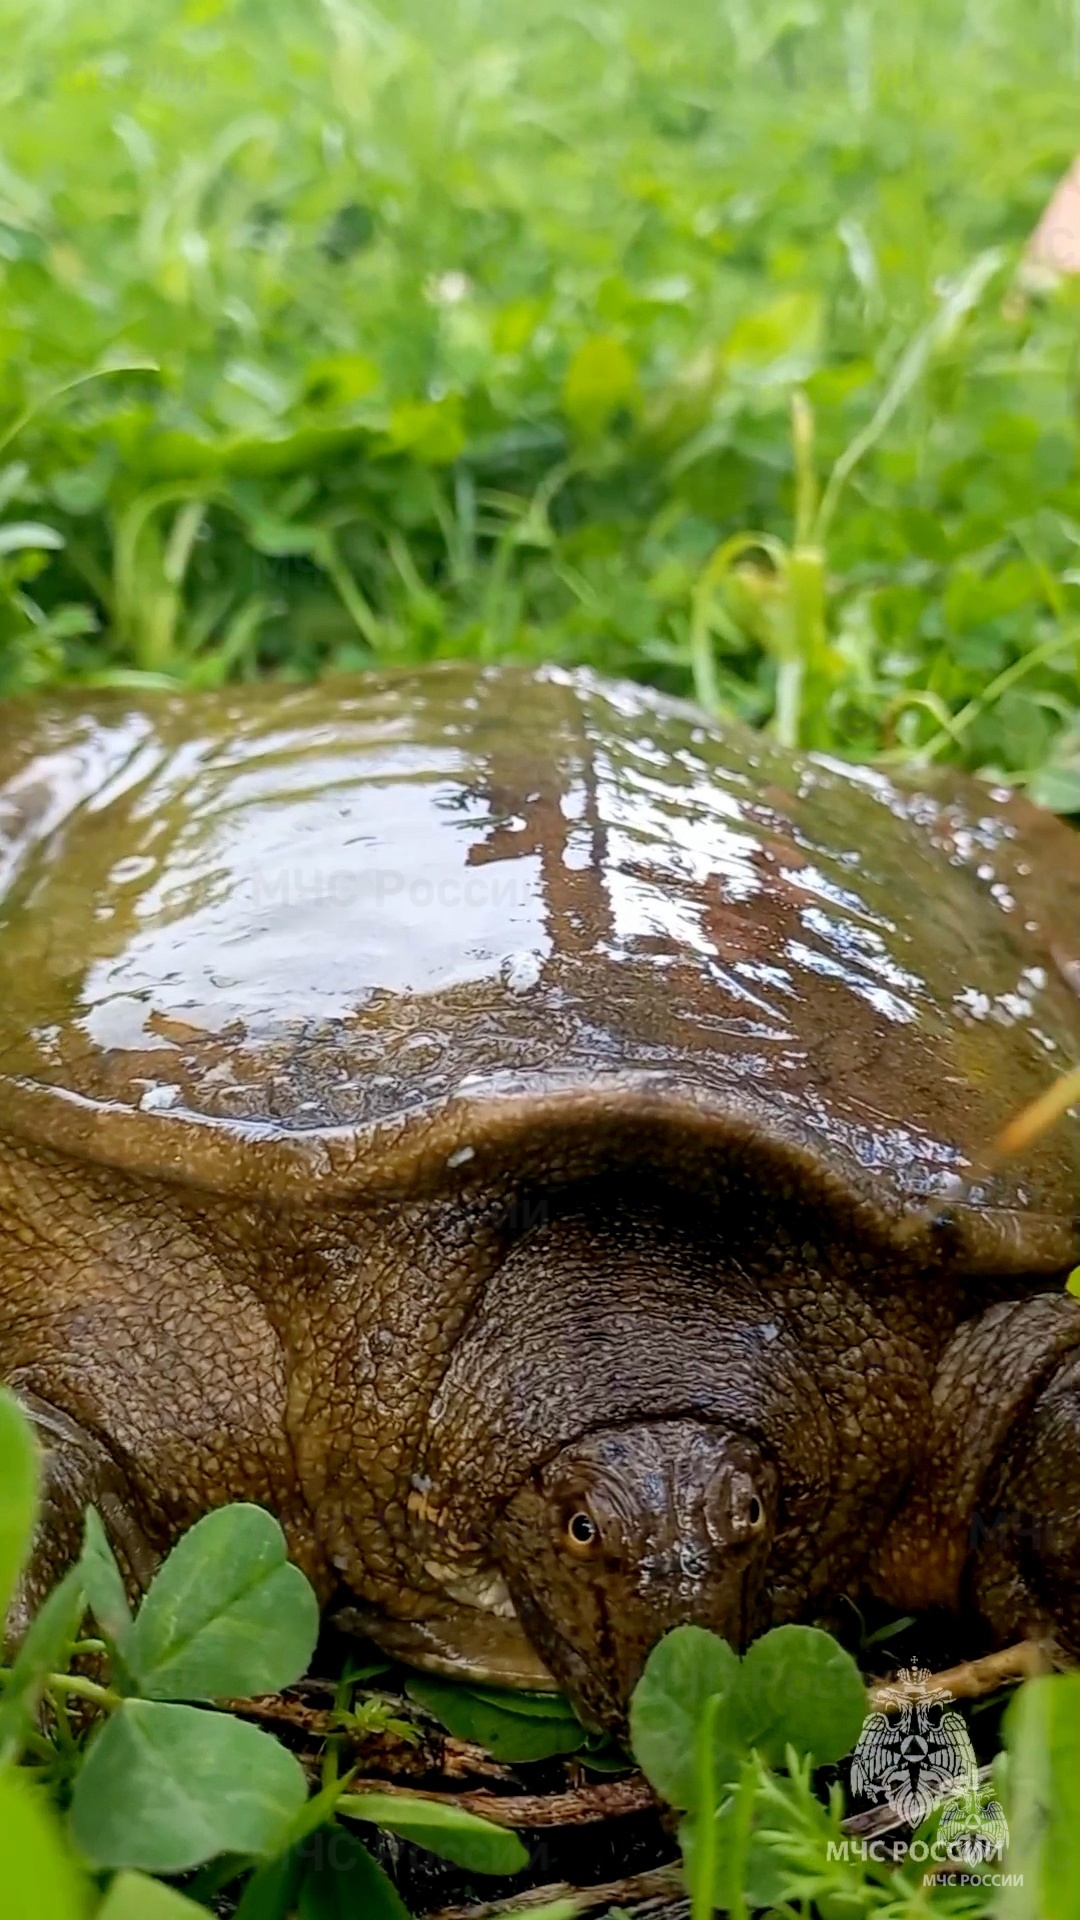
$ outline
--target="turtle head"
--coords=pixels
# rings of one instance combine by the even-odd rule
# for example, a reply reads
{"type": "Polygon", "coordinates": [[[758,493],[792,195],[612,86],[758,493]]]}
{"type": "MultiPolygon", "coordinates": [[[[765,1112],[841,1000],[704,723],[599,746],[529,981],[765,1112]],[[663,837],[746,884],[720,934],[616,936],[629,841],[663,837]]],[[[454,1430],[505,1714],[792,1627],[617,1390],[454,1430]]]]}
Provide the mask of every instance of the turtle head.
{"type": "Polygon", "coordinates": [[[692,1420],[670,1420],[598,1431],[567,1447],[532,1475],[505,1506],[494,1533],[495,1554],[524,1631],[586,1721],[606,1728],[625,1727],[628,1700],[653,1645],[676,1625],[692,1623],[708,1627],[741,1648],[761,1625],[766,1560],[776,1524],[778,1476],[768,1457],[750,1436],[692,1420]]]}

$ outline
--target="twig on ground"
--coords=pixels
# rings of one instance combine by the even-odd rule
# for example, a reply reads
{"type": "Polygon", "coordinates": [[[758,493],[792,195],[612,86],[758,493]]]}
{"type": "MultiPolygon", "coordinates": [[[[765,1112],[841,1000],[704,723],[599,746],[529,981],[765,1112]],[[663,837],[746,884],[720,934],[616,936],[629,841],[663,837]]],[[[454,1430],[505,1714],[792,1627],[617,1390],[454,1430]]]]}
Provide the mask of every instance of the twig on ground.
{"type": "MultiPolygon", "coordinates": [[[[322,1741],[334,1734],[344,1740],[366,1771],[346,1791],[360,1800],[366,1792],[405,1796],[457,1807],[507,1829],[537,1829],[586,1825],[656,1810],[660,1803],[641,1774],[540,1795],[522,1791],[499,1793],[483,1789],[449,1792],[412,1784],[435,1775],[450,1780],[483,1778],[512,1788],[520,1784],[515,1769],[492,1760],[480,1747],[452,1738],[421,1712],[418,1745],[386,1729],[367,1733],[343,1729],[332,1713],[287,1694],[220,1703],[249,1718],[287,1725],[307,1739],[322,1741]]],[[[573,1902],[574,1913],[583,1916],[611,1905],[632,1905],[643,1920],[673,1920],[685,1911],[678,1868],[673,1866],[593,1889],[554,1886],[525,1892],[506,1902],[443,1909],[428,1920],[493,1920],[561,1900],[573,1902]]],[[[1031,1640],[930,1675],[924,1684],[940,1696],[971,1700],[1053,1669],[1053,1650],[1031,1640]]],[[[885,1805],[845,1818],[844,1832],[874,1839],[902,1829],[905,1823],[885,1805]]],[[[868,1704],[873,1711],[895,1707],[905,1684],[895,1680],[868,1686],[868,1704]]],[[[911,1678],[912,1698],[922,1689],[917,1679],[911,1678]]]]}
{"type": "MultiPolygon", "coordinates": [[[[1017,1683],[1053,1670],[1054,1662],[1052,1651],[1040,1643],[1028,1640],[998,1652],[931,1674],[927,1684],[939,1698],[972,1699],[992,1693],[1004,1685],[1017,1683]]],[[[844,1832],[868,1839],[880,1838],[903,1829],[908,1824],[885,1803],[846,1818],[842,1823],[844,1832]]],[[[905,1690],[895,1682],[878,1684],[868,1690],[871,1708],[876,1711],[896,1707],[898,1696],[905,1690]]],[[[978,1780],[982,1787],[992,1778],[992,1768],[985,1766],[979,1770],[978,1780]]],[[[913,1700],[920,1691],[918,1681],[911,1681],[908,1688],[913,1700]]]]}
{"type": "Polygon", "coordinates": [[[638,1774],[624,1780],[605,1782],[570,1791],[547,1795],[499,1795],[483,1791],[450,1794],[393,1785],[374,1778],[355,1778],[347,1792],[361,1799],[365,1792],[405,1796],[454,1806],[508,1828],[536,1828],[590,1824],[656,1809],[659,1804],[645,1779],[638,1774]]]}
{"type": "Polygon", "coordinates": [[[416,1745],[388,1730],[352,1732],[329,1711],[312,1707],[288,1695],[268,1695],[245,1700],[235,1699],[219,1701],[219,1705],[238,1716],[266,1723],[288,1726],[306,1738],[321,1741],[337,1735],[362,1762],[393,1775],[414,1778],[437,1772],[452,1780],[474,1777],[513,1784],[517,1778],[513,1768],[494,1760],[481,1747],[454,1738],[431,1721],[418,1728],[421,1738],[416,1745]]]}
{"type": "MultiPolygon", "coordinates": [[[[861,1813],[849,1816],[842,1821],[842,1832],[866,1839],[875,1839],[903,1829],[910,1824],[887,1804],[881,1804],[861,1813]]],[[[992,1778],[993,1770],[989,1765],[979,1769],[977,1778],[979,1787],[985,1786],[992,1778]]]]}
{"type": "Polygon", "coordinates": [[[244,1698],[228,1698],[219,1700],[218,1706],[239,1717],[287,1725],[311,1738],[323,1739],[333,1731],[331,1713],[307,1705],[286,1695],[276,1694],[244,1698]]]}
{"type": "MultiPolygon", "coordinates": [[[[1050,1650],[1038,1642],[1028,1640],[1003,1650],[930,1675],[933,1690],[956,1698],[975,1698],[992,1692],[1003,1685],[1015,1683],[1051,1671],[1054,1663],[1050,1650]]],[[[897,1685],[894,1680],[869,1687],[871,1710],[880,1711],[896,1705],[897,1685]]],[[[913,1684],[912,1697],[917,1697],[918,1688],[913,1684]]]]}
{"type": "Polygon", "coordinates": [[[584,1915],[613,1906],[632,1907],[637,1915],[659,1920],[668,1915],[673,1920],[689,1912],[684,1898],[681,1868],[671,1865],[598,1887],[582,1889],[563,1883],[535,1889],[508,1899],[485,1904],[445,1908],[426,1916],[426,1920],[501,1920],[505,1916],[543,1907],[557,1901],[573,1902],[576,1915],[584,1915]]]}
{"type": "Polygon", "coordinates": [[[935,1684],[949,1691],[954,1698],[976,1698],[995,1691],[1002,1685],[1017,1683],[1052,1671],[1055,1664],[1052,1652],[1043,1644],[1030,1639],[998,1652],[962,1663],[935,1676],[935,1684]]]}

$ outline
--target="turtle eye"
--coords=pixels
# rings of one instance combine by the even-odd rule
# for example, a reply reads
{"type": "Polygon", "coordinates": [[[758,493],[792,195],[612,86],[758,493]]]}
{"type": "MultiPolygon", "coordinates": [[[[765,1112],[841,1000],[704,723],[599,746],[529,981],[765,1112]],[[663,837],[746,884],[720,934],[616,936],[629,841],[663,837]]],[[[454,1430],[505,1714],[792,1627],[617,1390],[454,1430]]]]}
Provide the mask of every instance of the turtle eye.
{"type": "Polygon", "coordinates": [[[765,1510],[763,1504],[755,1493],[750,1498],[747,1508],[747,1521],[750,1531],[755,1532],[760,1530],[765,1520],[765,1510]]]}
{"type": "Polygon", "coordinates": [[[583,1509],[577,1509],[568,1518],[565,1525],[566,1540],[571,1552],[580,1557],[588,1557],[599,1541],[599,1528],[590,1514],[583,1509]]]}

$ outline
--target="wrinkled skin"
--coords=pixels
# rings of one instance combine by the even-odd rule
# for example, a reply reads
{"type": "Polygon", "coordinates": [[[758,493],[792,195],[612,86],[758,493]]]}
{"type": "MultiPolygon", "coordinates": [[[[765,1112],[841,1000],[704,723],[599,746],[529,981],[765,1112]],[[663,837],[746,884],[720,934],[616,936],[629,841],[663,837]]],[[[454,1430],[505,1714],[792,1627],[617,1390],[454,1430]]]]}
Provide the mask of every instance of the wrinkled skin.
{"type": "Polygon", "coordinates": [[[777,1473],[765,1452],[745,1435],[696,1422],[676,1421],[612,1430],[588,1437],[539,1470],[508,1504],[493,1528],[492,1548],[524,1632],[586,1716],[599,1726],[618,1724],[651,1648],[667,1631],[690,1618],[744,1647],[766,1620],[765,1578],[777,1517],[777,1473]]]}
{"type": "Polygon", "coordinates": [[[322,691],[132,705],[114,697],[0,722],[0,1375],[22,1397],[48,1448],[45,1513],[13,1630],[77,1549],[85,1503],[97,1502],[134,1586],[199,1513],[236,1497],[269,1506],[325,1601],[343,1591],[366,1630],[418,1663],[516,1685],[563,1685],[593,1724],[618,1727],[650,1645],[680,1620],[700,1621],[735,1641],[865,1582],[899,1605],[940,1603],[979,1612],[994,1636],[1050,1631],[1078,1650],[1080,1307],[1061,1288],[1079,1254],[1080,1122],[1069,1120],[1013,1170],[980,1164],[986,1144],[1080,1042],[1080,855],[1066,829],[1016,802],[969,788],[906,794],[880,777],[798,760],[634,688],[455,667],[322,691]]]}

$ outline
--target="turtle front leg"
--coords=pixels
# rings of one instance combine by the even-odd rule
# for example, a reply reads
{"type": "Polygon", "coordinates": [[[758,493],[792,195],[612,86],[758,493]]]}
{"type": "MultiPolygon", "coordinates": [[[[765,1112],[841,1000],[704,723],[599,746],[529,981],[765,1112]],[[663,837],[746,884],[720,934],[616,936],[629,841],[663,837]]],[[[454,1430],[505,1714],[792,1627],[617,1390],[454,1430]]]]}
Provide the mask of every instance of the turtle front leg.
{"type": "Polygon", "coordinates": [[[41,1501],[39,1519],[31,1554],[4,1622],[4,1642],[17,1645],[50,1590],[81,1553],[86,1508],[92,1505],[99,1511],[131,1593],[148,1587],[159,1560],[137,1520],[123,1472],[105,1445],[70,1417],[29,1392],[15,1394],[32,1424],[42,1450],[41,1501]]]}
{"type": "Polygon", "coordinates": [[[871,1586],[886,1600],[911,1611],[934,1605],[980,1614],[999,1644],[1025,1637],[1053,1640],[1065,1651],[1080,1657],[1080,1302],[1061,1292],[998,1303],[959,1326],[934,1379],[932,1416],[924,1459],[871,1569],[871,1586]]]}
{"type": "Polygon", "coordinates": [[[970,1600],[1001,1642],[1024,1638],[1051,1639],[1069,1656],[1080,1659],[1080,1354],[1072,1354],[1059,1367],[1010,1436],[984,1484],[973,1529],[973,1549],[965,1584],[970,1600]]]}

